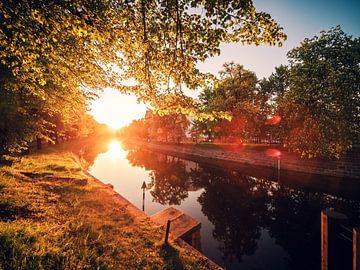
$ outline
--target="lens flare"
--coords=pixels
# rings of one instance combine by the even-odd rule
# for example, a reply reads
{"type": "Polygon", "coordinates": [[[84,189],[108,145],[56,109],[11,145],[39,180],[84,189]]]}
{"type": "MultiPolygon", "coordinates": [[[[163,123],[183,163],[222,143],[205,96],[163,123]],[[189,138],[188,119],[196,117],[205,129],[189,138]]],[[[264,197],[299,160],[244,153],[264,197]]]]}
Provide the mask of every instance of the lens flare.
{"type": "Polygon", "coordinates": [[[280,123],[282,119],[283,118],[279,115],[276,115],[272,117],[267,119],[265,122],[266,125],[276,125],[280,123]]]}
{"type": "Polygon", "coordinates": [[[279,158],[280,158],[281,154],[282,154],[280,150],[276,149],[267,149],[265,152],[266,155],[270,157],[279,158]]]}

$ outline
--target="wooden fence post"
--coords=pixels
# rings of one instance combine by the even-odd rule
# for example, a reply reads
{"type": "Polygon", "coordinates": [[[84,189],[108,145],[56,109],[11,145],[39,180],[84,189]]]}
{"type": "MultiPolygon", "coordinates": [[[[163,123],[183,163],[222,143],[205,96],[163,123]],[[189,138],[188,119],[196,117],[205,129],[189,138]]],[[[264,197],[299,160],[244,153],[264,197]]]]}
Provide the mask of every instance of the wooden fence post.
{"type": "Polygon", "coordinates": [[[353,270],[360,270],[360,233],[359,228],[353,228],[353,270]]]}
{"type": "Polygon", "coordinates": [[[36,139],[37,145],[37,149],[40,150],[42,149],[42,142],[40,138],[38,136],[36,139]]]}
{"type": "Polygon", "coordinates": [[[321,270],[328,270],[328,219],[327,215],[325,211],[321,211],[321,270]]]}
{"type": "Polygon", "coordinates": [[[168,219],[167,223],[165,237],[165,242],[166,246],[168,243],[168,239],[169,235],[170,225],[171,221],[169,220],[168,219]]]}

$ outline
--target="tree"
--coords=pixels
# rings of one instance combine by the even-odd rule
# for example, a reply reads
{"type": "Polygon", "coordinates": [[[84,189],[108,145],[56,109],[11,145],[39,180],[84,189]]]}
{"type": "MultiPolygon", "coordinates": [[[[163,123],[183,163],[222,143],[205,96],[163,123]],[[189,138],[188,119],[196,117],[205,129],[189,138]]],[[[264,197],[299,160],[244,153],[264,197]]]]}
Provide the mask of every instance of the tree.
{"type": "Polygon", "coordinates": [[[144,119],[140,119],[138,120],[134,120],[127,126],[120,129],[118,133],[119,137],[123,138],[124,139],[134,138],[147,139],[149,138],[149,131],[150,127],[148,122],[144,119]]]}
{"type": "Polygon", "coordinates": [[[278,112],[282,114],[284,121],[283,126],[284,130],[283,139],[284,146],[290,150],[308,158],[319,157],[333,157],[338,158],[355,144],[360,142],[360,39],[345,34],[339,26],[310,39],[305,39],[300,46],[292,50],[288,54],[290,63],[289,67],[288,80],[289,85],[288,89],[279,91],[278,112]]]}
{"type": "Polygon", "coordinates": [[[275,72],[270,75],[269,78],[263,78],[259,83],[259,90],[263,97],[262,101],[264,105],[262,106],[268,108],[266,113],[269,118],[265,121],[264,132],[271,135],[272,138],[281,139],[284,135],[285,129],[284,124],[281,117],[282,113],[281,109],[279,108],[279,104],[281,103],[284,96],[285,92],[289,90],[289,67],[284,65],[275,68],[275,72]]]}
{"type": "Polygon", "coordinates": [[[281,45],[286,38],[281,28],[268,14],[256,11],[251,1],[220,1],[216,0],[200,1],[181,0],[159,1],[143,0],[121,1],[95,0],[90,2],[83,0],[70,1],[60,0],[25,1],[21,0],[13,0],[0,3],[0,12],[3,22],[0,33],[1,61],[12,69],[18,78],[28,79],[36,92],[43,92],[42,86],[46,84],[48,76],[59,85],[66,84],[86,85],[96,87],[111,85],[125,91],[120,79],[134,78],[138,83],[137,87],[125,89],[137,93],[142,99],[151,100],[155,105],[163,100],[158,95],[164,87],[171,91],[170,82],[174,85],[186,84],[190,88],[198,87],[205,77],[195,67],[196,62],[218,53],[220,43],[230,41],[259,44],[264,43],[281,45]],[[197,14],[193,9],[203,9],[205,13],[197,14]]]}
{"type": "Polygon", "coordinates": [[[145,119],[149,127],[149,133],[150,137],[159,141],[174,142],[178,143],[186,137],[186,133],[190,123],[186,116],[182,114],[177,114],[173,113],[168,115],[160,115],[157,113],[152,113],[145,119]]]}
{"type": "MultiPolygon", "coordinates": [[[[221,78],[217,81],[212,89],[205,89],[200,95],[200,101],[202,102],[204,111],[227,112],[232,118],[227,120],[219,118],[214,121],[208,121],[208,130],[212,130],[212,135],[219,138],[226,139],[232,138],[233,140],[246,139],[255,136],[261,135],[265,121],[268,108],[266,104],[266,98],[257,86],[258,80],[255,74],[238,64],[230,63],[226,63],[223,70],[220,73],[221,78]]],[[[203,126],[203,125],[200,123],[194,126],[203,126]]]]}
{"type": "Polygon", "coordinates": [[[51,141],[56,140],[60,136],[75,137],[91,132],[91,127],[89,126],[93,120],[86,113],[86,94],[77,88],[60,89],[50,82],[46,86],[47,90],[44,94],[39,96],[35,93],[28,92],[25,84],[19,81],[6,66],[0,65],[1,74],[0,79],[0,112],[2,119],[0,126],[0,155],[27,149],[29,144],[36,139],[43,139],[51,141]]]}
{"type": "Polygon", "coordinates": [[[205,114],[197,114],[193,101],[183,95],[181,88],[184,84],[190,88],[196,88],[208,78],[196,68],[196,63],[218,53],[220,42],[264,43],[281,46],[286,37],[281,28],[268,14],[256,11],[251,0],[222,1],[216,0],[170,0],[166,1],[144,0],[117,1],[101,0],[88,1],[84,0],[69,1],[65,0],[10,0],[0,2],[0,63],[7,68],[12,77],[5,94],[8,98],[27,100],[27,105],[13,111],[20,118],[24,116],[32,131],[18,132],[16,139],[13,133],[0,139],[15,138],[13,143],[6,142],[2,144],[24,146],[24,141],[29,141],[27,134],[48,137],[48,129],[40,116],[44,114],[51,118],[64,108],[65,100],[69,108],[75,108],[68,103],[75,100],[80,103],[89,98],[97,89],[111,86],[121,91],[135,93],[140,99],[150,102],[158,111],[188,114],[201,118],[210,117],[205,114]],[[138,84],[134,87],[126,86],[123,80],[134,78],[138,84]],[[17,89],[16,94],[10,89],[17,89]]]}

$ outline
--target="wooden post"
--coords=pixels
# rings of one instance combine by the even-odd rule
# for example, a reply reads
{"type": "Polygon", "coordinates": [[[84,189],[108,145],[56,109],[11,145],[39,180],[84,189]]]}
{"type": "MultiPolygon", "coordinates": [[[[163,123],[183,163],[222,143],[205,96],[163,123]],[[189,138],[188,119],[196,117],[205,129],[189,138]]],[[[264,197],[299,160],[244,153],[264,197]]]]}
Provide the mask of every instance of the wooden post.
{"type": "Polygon", "coordinates": [[[360,270],[360,233],[359,228],[353,228],[353,270],[360,270]]]}
{"type": "Polygon", "coordinates": [[[141,187],[143,191],[143,195],[142,206],[142,211],[145,211],[145,194],[146,184],[144,180],[142,186],[143,187],[141,187]]]}
{"type": "Polygon", "coordinates": [[[145,212],[145,189],[143,189],[143,212],[145,212]]]}
{"type": "Polygon", "coordinates": [[[280,181],[280,164],[281,160],[280,162],[280,156],[278,156],[277,159],[277,176],[278,184],[280,181]]]}
{"type": "Polygon", "coordinates": [[[277,167],[279,172],[281,167],[280,164],[281,160],[280,162],[280,155],[277,159],[277,167]]]}
{"type": "Polygon", "coordinates": [[[42,149],[42,142],[40,138],[38,137],[36,138],[37,144],[37,148],[38,150],[42,149]]]}
{"type": "Polygon", "coordinates": [[[165,237],[165,244],[167,245],[168,244],[168,240],[170,228],[170,225],[171,221],[169,220],[168,219],[167,223],[165,237]]]}
{"type": "Polygon", "coordinates": [[[325,211],[321,211],[321,270],[328,270],[328,217],[325,211]]]}

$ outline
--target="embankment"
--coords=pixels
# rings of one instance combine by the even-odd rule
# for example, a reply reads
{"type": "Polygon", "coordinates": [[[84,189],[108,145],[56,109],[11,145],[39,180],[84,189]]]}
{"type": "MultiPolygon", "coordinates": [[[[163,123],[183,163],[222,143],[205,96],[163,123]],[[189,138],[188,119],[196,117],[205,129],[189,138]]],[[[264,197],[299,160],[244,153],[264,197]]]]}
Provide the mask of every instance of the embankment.
{"type": "Polygon", "coordinates": [[[136,147],[179,157],[201,163],[232,170],[237,170],[246,175],[266,179],[283,183],[290,187],[310,190],[316,192],[322,192],[351,199],[357,198],[360,193],[360,160],[355,157],[347,157],[341,160],[333,160],[329,161],[321,160],[303,160],[289,153],[282,153],[280,163],[281,170],[278,170],[278,162],[276,158],[267,156],[264,151],[243,148],[230,150],[225,148],[204,147],[200,145],[167,144],[134,140],[130,143],[136,147]]]}
{"type": "MultiPolygon", "coordinates": [[[[247,150],[246,147],[241,150],[230,150],[222,149],[220,145],[216,150],[215,148],[207,149],[197,145],[177,144],[165,144],[153,142],[136,141],[136,144],[141,145],[147,149],[165,152],[177,155],[192,157],[198,157],[206,159],[213,159],[221,161],[225,161],[235,162],[241,164],[271,168],[277,168],[278,162],[277,158],[271,157],[266,155],[265,151],[253,150],[247,150]]],[[[295,155],[287,152],[282,152],[280,160],[281,170],[312,174],[338,177],[343,178],[353,178],[360,179],[360,156],[346,156],[338,160],[306,159],[302,159],[295,155]]]]}
{"type": "Polygon", "coordinates": [[[47,148],[21,157],[14,158],[10,164],[0,166],[0,269],[138,269],[222,269],[210,262],[203,256],[180,241],[172,241],[170,246],[163,246],[164,231],[157,226],[141,211],[106,185],[84,173],[80,165],[73,157],[74,149],[85,142],[78,141],[47,148]]]}

